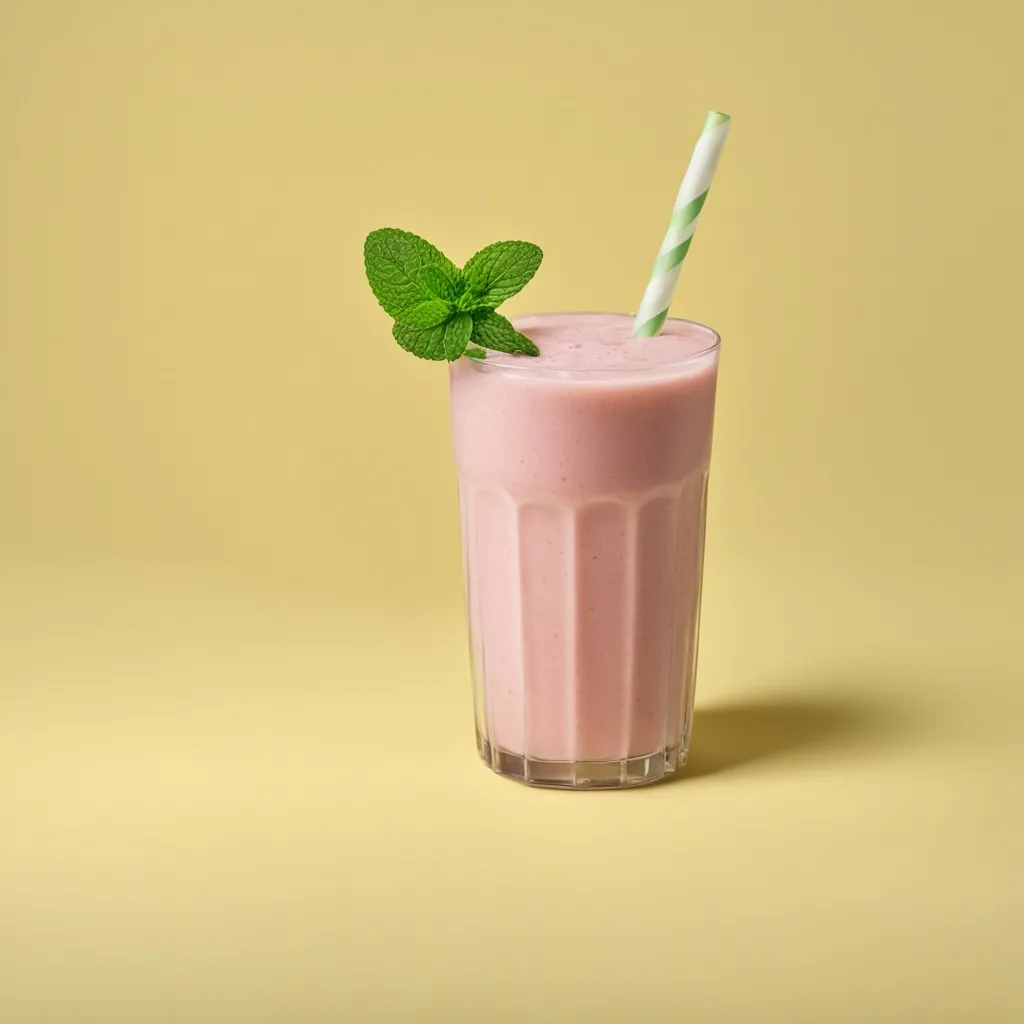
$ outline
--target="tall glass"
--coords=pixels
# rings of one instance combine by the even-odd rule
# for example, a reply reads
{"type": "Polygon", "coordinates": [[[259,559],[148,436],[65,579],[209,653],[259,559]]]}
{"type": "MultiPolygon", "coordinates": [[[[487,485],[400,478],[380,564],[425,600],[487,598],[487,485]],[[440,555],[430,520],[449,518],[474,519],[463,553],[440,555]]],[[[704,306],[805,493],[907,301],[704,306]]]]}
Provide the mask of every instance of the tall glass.
{"type": "Polygon", "coordinates": [[[489,353],[486,360],[461,359],[450,366],[452,425],[459,490],[477,737],[480,755],[495,772],[535,785],[571,788],[619,787],[652,782],[684,764],[689,743],[695,680],[706,499],[720,339],[712,329],[688,321],[668,320],[659,339],[630,339],[632,316],[571,313],[516,318],[515,327],[538,342],[541,358],[489,353]]]}

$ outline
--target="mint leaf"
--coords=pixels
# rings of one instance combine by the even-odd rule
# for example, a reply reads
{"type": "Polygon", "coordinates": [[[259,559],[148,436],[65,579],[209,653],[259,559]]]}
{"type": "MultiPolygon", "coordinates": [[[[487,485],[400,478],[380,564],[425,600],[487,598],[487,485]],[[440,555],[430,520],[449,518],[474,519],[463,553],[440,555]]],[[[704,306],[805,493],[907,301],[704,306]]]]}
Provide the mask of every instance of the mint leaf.
{"type": "Polygon", "coordinates": [[[450,302],[454,302],[460,297],[457,281],[451,278],[441,266],[431,264],[421,268],[418,277],[418,282],[429,293],[436,298],[450,302]]]}
{"type": "Polygon", "coordinates": [[[419,304],[436,297],[420,283],[419,276],[422,267],[434,265],[457,281],[459,271],[446,256],[425,240],[411,233],[391,228],[385,228],[371,232],[364,242],[364,261],[367,278],[371,288],[378,301],[388,314],[400,320],[406,311],[419,304]]]}
{"type": "Polygon", "coordinates": [[[400,346],[421,358],[432,360],[444,360],[453,361],[461,356],[466,349],[473,327],[472,317],[467,313],[460,313],[445,323],[419,329],[397,321],[393,326],[393,335],[400,346]]]}
{"type": "Polygon", "coordinates": [[[457,359],[466,351],[474,325],[470,313],[463,312],[456,315],[446,326],[446,332],[444,338],[446,357],[450,362],[457,359]]]}
{"type": "Polygon", "coordinates": [[[482,309],[472,312],[473,327],[471,341],[483,347],[508,353],[521,353],[532,356],[539,356],[539,350],[531,340],[517,331],[509,320],[492,309],[482,309]]]}
{"type": "Polygon", "coordinates": [[[421,237],[409,232],[397,232],[408,237],[419,253],[421,265],[435,265],[454,280],[458,280],[461,275],[459,268],[442,252],[436,247],[421,237]]]}
{"type": "Polygon", "coordinates": [[[417,328],[427,328],[441,324],[448,320],[454,310],[451,303],[441,299],[431,299],[407,308],[395,319],[407,326],[417,328]]]}
{"type": "Polygon", "coordinates": [[[486,352],[484,349],[473,347],[468,347],[464,354],[466,357],[474,359],[482,360],[487,358],[486,352]]]}
{"type": "Polygon", "coordinates": [[[401,347],[421,358],[432,360],[446,360],[444,338],[447,327],[444,323],[430,328],[417,329],[397,322],[393,325],[392,334],[401,347]]]}
{"type": "Polygon", "coordinates": [[[463,270],[468,292],[477,297],[481,305],[494,308],[521,290],[533,277],[540,265],[543,255],[542,250],[532,243],[521,241],[506,241],[492,244],[477,252],[467,263],[463,270]]]}

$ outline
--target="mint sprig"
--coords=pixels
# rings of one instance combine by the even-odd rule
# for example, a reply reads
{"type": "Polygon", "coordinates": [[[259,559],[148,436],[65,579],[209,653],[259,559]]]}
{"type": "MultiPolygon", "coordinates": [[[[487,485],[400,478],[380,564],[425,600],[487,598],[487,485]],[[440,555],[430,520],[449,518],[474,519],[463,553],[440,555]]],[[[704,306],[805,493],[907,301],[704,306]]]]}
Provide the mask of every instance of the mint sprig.
{"type": "Polygon", "coordinates": [[[531,280],[541,263],[543,252],[534,244],[521,241],[497,242],[477,252],[461,270],[437,248],[412,233],[386,227],[369,233],[364,244],[364,259],[368,283],[381,306],[395,321],[392,332],[398,344],[420,358],[453,361],[463,355],[478,359],[486,357],[485,349],[536,356],[540,352],[528,337],[517,332],[511,322],[494,309],[519,291],[531,280]]]}

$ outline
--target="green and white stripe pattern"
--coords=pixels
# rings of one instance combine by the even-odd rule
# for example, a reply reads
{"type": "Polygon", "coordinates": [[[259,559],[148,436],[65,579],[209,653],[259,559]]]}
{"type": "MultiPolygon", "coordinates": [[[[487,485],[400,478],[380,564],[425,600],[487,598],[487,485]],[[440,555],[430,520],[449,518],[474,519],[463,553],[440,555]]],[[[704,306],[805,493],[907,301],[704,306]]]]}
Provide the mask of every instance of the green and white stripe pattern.
{"type": "Polygon", "coordinates": [[[659,334],[665,321],[682,262],[688,250],[730,127],[730,115],[711,110],[707,115],[677,197],[671,221],[642,300],[634,325],[632,337],[651,337],[659,334]]]}

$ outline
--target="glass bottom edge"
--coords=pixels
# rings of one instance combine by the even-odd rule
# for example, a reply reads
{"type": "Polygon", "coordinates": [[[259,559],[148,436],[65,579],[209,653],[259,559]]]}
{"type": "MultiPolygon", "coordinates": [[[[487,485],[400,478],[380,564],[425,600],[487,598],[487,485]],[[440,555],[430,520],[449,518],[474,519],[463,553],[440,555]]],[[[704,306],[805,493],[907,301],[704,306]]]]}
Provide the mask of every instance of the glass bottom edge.
{"type": "Polygon", "coordinates": [[[580,761],[561,761],[538,759],[504,750],[478,735],[477,742],[480,757],[489,768],[499,775],[533,787],[564,789],[610,789],[636,787],[655,782],[682,768],[686,759],[686,751],[673,747],[647,754],[614,760],[580,761]]]}

